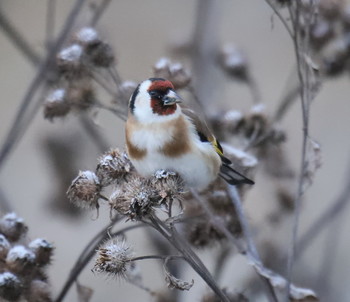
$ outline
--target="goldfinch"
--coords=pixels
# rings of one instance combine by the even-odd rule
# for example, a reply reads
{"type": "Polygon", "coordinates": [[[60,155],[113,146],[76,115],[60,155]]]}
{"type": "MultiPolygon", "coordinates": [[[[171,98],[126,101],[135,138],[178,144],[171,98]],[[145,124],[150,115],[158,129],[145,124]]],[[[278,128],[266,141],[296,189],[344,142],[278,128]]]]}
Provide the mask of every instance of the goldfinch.
{"type": "Polygon", "coordinates": [[[226,181],[232,185],[244,183],[249,184],[255,183],[230,167],[231,161],[224,156],[222,148],[214,136],[209,130],[204,121],[198,118],[195,112],[180,104],[182,100],[174,90],[174,87],[170,81],[160,78],[151,78],[140,83],[131,96],[129,103],[129,112],[126,124],[126,144],[129,157],[139,174],[143,176],[150,176],[159,170],[166,170],[178,173],[189,187],[204,189],[220,175],[226,181]]]}

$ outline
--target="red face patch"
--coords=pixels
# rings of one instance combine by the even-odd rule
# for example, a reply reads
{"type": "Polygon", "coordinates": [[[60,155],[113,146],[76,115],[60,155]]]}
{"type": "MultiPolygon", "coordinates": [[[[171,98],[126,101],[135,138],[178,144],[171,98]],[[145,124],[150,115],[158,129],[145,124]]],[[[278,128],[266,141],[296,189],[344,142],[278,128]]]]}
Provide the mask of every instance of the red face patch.
{"type": "Polygon", "coordinates": [[[155,98],[152,98],[151,101],[151,105],[153,113],[160,115],[169,115],[173,114],[176,110],[177,106],[176,104],[170,105],[163,105],[163,101],[155,98]]]}
{"type": "Polygon", "coordinates": [[[151,84],[148,90],[148,92],[156,92],[156,94],[155,95],[151,97],[151,105],[153,112],[154,113],[160,115],[169,115],[173,114],[176,110],[177,106],[176,104],[170,105],[164,105],[162,98],[169,90],[170,89],[174,89],[173,85],[170,81],[166,80],[154,80],[151,84]]]}
{"type": "Polygon", "coordinates": [[[169,89],[174,89],[174,88],[173,84],[170,81],[166,80],[164,81],[158,80],[154,81],[153,81],[148,90],[148,91],[157,90],[161,91],[165,91],[169,89]]]}

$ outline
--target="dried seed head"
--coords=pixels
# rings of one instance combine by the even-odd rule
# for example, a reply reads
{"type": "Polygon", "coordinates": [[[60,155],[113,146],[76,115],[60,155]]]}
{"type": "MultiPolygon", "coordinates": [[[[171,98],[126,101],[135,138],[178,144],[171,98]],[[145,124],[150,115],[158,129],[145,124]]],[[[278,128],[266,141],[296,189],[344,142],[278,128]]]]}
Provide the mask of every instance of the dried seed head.
{"type": "MultiPolygon", "coordinates": [[[[208,217],[199,204],[195,201],[190,201],[185,208],[185,213],[186,217],[192,217],[186,231],[190,243],[196,247],[201,248],[211,246],[222,240],[226,240],[226,236],[213,224],[208,221],[208,217]]],[[[200,193],[208,202],[211,212],[215,216],[217,221],[220,221],[230,231],[233,236],[240,236],[242,232],[241,226],[237,217],[235,209],[226,191],[226,184],[223,180],[219,179],[213,183],[204,191],[200,193]]]]}
{"type": "Polygon", "coordinates": [[[160,170],[155,172],[154,178],[151,179],[152,186],[153,186],[159,196],[163,198],[162,203],[167,203],[167,205],[170,201],[177,200],[182,201],[182,196],[184,192],[184,181],[180,178],[178,174],[164,170],[160,170]]]}
{"type": "Polygon", "coordinates": [[[72,78],[79,77],[86,74],[86,71],[82,61],[83,57],[84,51],[82,46],[77,44],[73,44],[63,49],[58,55],[57,58],[57,64],[58,68],[62,75],[68,78],[72,78]]]}
{"type": "Polygon", "coordinates": [[[47,119],[51,120],[56,117],[62,117],[66,115],[67,115],[70,110],[70,106],[65,97],[67,92],[63,89],[57,89],[49,93],[44,103],[44,117],[47,119]]]}
{"type": "Polygon", "coordinates": [[[16,215],[18,214],[12,213],[8,213],[0,219],[0,231],[9,241],[13,242],[19,240],[22,236],[26,234],[28,227],[24,224],[24,220],[21,218],[16,215]]]}
{"type": "Polygon", "coordinates": [[[50,285],[46,282],[39,280],[32,280],[29,286],[28,292],[26,295],[26,301],[31,302],[49,302],[53,301],[51,295],[51,290],[50,285]]]}
{"type": "Polygon", "coordinates": [[[124,240],[112,239],[106,243],[97,250],[97,256],[93,270],[94,272],[103,273],[113,276],[125,278],[125,277],[130,266],[133,255],[131,247],[127,245],[124,240]]]}
{"type": "Polygon", "coordinates": [[[338,76],[342,74],[346,69],[348,61],[350,48],[350,34],[346,34],[345,36],[336,40],[329,45],[324,52],[322,60],[321,69],[323,73],[330,77],[334,76],[338,76]]]}
{"type": "Polygon", "coordinates": [[[344,9],[344,1],[342,0],[320,0],[318,6],[319,11],[320,15],[326,19],[331,20],[335,20],[340,17],[341,13],[344,9]]]}
{"type": "Polygon", "coordinates": [[[113,51],[113,50],[109,44],[105,42],[99,41],[97,43],[93,43],[87,46],[86,49],[87,60],[97,67],[107,68],[115,64],[115,57],[113,51]]]}
{"type": "Polygon", "coordinates": [[[67,192],[67,195],[70,201],[76,205],[83,208],[98,208],[99,206],[98,202],[99,196],[101,190],[101,186],[99,181],[97,177],[94,172],[88,171],[80,171],[79,174],[73,181],[67,192]]]}
{"type": "Polygon", "coordinates": [[[317,23],[312,26],[310,34],[310,40],[313,46],[316,50],[320,50],[323,46],[333,38],[335,33],[333,28],[331,24],[327,21],[326,20],[318,19],[317,23]]]}
{"type": "Polygon", "coordinates": [[[146,215],[152,211],[152,207],[156,204],[155,200],[159,200],[161,199],[150,185],[150,181],[135,175],[127,182],[126,182],[122,188],[117,188],[111,196],[110,201],[110,206],[115,210],[121,214],[129,216],[130,219],[138,219],[146,215]]]}
{"type": "Polygon", "coordinates": [[[35,264],[35,255],[32,251],[21,245],[16,245],[10,249],[7,255],[6,260],[7,267],[13,272],[21,274],[25,274],[32,270],[35,264]]]}
{"type": "Polygon", "coordinates": [[[80,81],[72,83],[68,89],[66,98],[73,108],[79,111],[82,110],[86,110],[91,108],[95,103],[96,98],[95,97],[94,89],[89,80],[84,79],[80,81]]]}
{"type": "Polygon", "coordinates": [[[94,45],[98,43],[100,43],[100,38],[98,33],[94,28],[90,27],[82,27],[75,35],[75,41],[84,47],[94,45]]]}
{"type": "Polygon", "coordinates": [[[160,178],[160,172],[156,177],[149,179],[143,178],[137,175],[132,175],[125,184],[114,191],[110,198],[110,206],[121,214],[129,216],[130,219],[138,219],[147,215],[156,208],[167,204],[171,201],[176,199],[181,202],[181,199],[184,187],[183,182],[176,173],[166,172],[165,174],[163,170],[163,174],[160,178]]]}
{"type": "Polygon", "coordinates": [[[44,239],[38,238],[29,243],[28,247],[34,252],[36,260],[36,264],[40,266],[43,266],[48,264],[52,261],[51,260],[53,253],[53,249],[54,249],[53,245],[44,239]]]}
{"type": "Polygon", "coordinates": [[[246,57],[243,52],[238,49],[232,44],[228,44],[223,47],[219,56],[219,62],[223,69],[228,75],[241,80],[246,81],[248,80],[248,62],[246,57]]]}
{"type": "Polygon", "coordinates": [[[0,274],[0,297],[4,299],[6,300],[4,301],[17,301],[20,297],[22,293],[22,290],[21,283],[18,277],[12,273],[8,272],[4,272],[0,274]]]}
{"type": "Polygon", "coordinates": [[[168,79],[174,85],[175,89],[180,89],[185,87],[188,86],[191,81],[191,76],[188,70],[185,69],[181,63],[172,63],[169,59],[165,58],[161,58],[154,66],[153,68],[154,74],[155,77],[159,77],[168,79]]]}
{"type": "Polygon", "coordinates": [[[6,258],[7,254],[11,247],[11,245],[4,235],[0,234],[0,259],[2,259],[2,260],[6,258]]]}
{"type": "Polygon", "coordinates": [[[96,169],[96,174],[102,186],[107,186],[113,183],[120,183],[126,180],[128,175],[131,171],[133,167],[125,151],[123,153],[118,149],[113,149],[103,155],[100,159],[96,169]]]}

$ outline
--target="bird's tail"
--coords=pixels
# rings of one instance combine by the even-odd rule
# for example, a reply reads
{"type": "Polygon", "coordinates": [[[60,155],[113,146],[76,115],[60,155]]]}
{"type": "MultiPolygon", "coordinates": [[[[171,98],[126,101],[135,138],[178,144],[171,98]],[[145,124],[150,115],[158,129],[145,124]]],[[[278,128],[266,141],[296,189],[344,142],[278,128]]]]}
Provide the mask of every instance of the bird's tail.
{"type": "Polygon", "coordinates": [[[246,184],[254,185],[254,181],[251,180],[246,177],[240,173],[231,168],[228,163],[223,162],[221,166],[219,174],[225,181],[231,185],[246,184]]]}

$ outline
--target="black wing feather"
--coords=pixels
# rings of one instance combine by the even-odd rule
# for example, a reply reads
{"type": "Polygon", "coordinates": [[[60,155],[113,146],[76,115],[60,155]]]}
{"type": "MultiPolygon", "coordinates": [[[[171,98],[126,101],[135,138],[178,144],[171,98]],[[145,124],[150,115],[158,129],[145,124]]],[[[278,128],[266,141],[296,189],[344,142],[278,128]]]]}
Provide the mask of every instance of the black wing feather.
{"type": "Polygon", "coordinates": [[[246,184],[254,185],[254,181],[251,180],[243,175],[232,168],[227,164],[224,161],[220,168],[220,172],[219,174],[225,181],[231,185],[246,184]]]}

